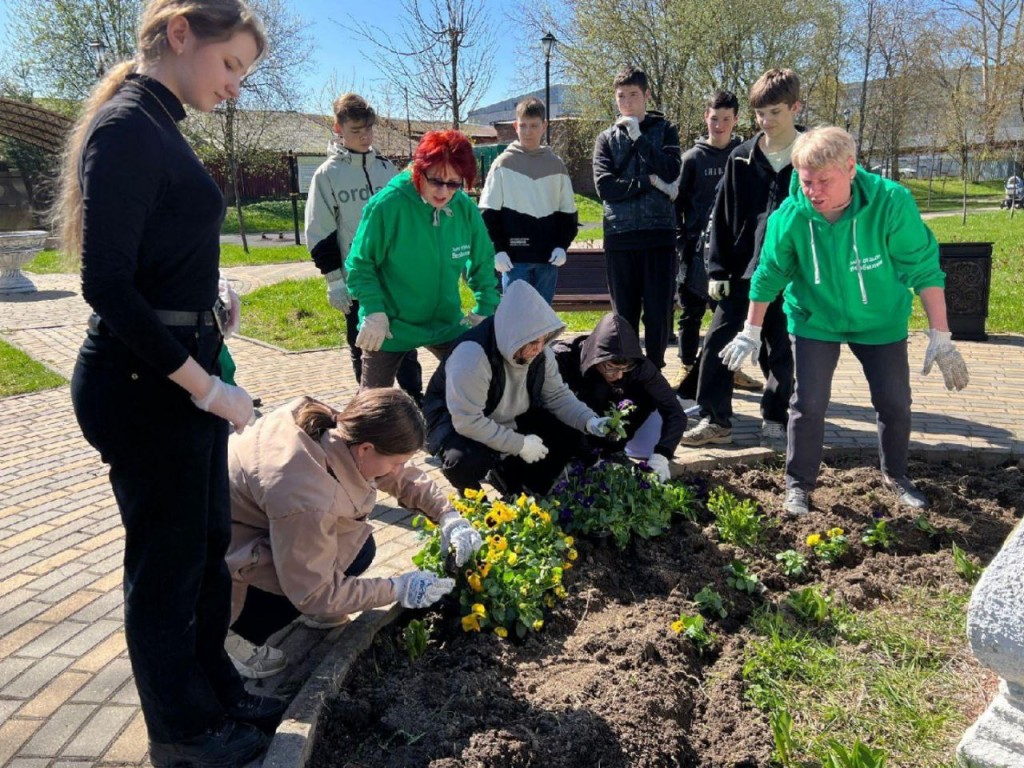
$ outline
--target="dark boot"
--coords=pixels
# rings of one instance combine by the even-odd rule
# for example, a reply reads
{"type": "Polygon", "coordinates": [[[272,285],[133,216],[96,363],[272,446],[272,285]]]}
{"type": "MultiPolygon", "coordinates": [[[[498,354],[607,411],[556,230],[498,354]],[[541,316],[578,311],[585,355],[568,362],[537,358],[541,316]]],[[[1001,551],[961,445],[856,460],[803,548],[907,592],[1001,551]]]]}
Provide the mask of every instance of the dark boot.
{"type": "Polygon", "coordinates": [[[236,704],[226,709],[227,716],[234,720],[254,726],[266,733],[272,735],[280,723],[288,705],[288,700],[273,697],[256,695],[246,692],[236,704]]]}
{"type": "Polygon", "coordinates": [[[193,738],[173,743],[160,743],[150,742],[150,759],[155,768],[238,768],[256,759],[269,745],[269,737],[253,726],[228,719],[220,726],[193,738]]]}

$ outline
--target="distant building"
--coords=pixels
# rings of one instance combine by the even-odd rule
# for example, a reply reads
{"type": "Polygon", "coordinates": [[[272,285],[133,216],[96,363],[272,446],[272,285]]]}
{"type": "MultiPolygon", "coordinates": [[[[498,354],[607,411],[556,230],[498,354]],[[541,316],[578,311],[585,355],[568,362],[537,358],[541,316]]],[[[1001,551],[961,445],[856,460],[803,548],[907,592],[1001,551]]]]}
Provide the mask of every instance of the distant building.
{"type": "MultiPolygon", "coordinates": [[[[545,88],[523,94],[473,110],[468,113],[468,119],[473,123],[484,125],[492,125],[498,122],[509,122],[515,119],[515,107],[523,99],[531,96],[540,99],[543,103],[545,96],[545,88]]],[[[554,118],[577,115],[579,111],[573,108],[571,93],[568,85],[560,84],[552,84],[550,96],[550,111],[549,118],[554,118]]]]}

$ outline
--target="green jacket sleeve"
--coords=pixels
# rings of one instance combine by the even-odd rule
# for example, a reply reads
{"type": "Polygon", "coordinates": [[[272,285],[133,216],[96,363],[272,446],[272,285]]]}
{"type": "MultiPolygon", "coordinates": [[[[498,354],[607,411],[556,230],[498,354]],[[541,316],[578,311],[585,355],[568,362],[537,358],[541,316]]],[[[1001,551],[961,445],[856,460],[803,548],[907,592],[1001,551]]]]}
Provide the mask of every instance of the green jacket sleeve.
{"type": "Polygon", "coordinates": [[[926,226],[909,191],[901,189],[893,191],[890,199],[893,210],[887,235],[888,252],[896,270],[902,281],[918,294],[922,288],[935,287],[944,288],[945,275],[940,268],[938,254],[938,244],[930,229],[926,226]]]}
{"type": "Polygon", "coordinates": [[[777,211],[769,217],[758,265],[751,279],[749,297],[751,301],[771,303],[791,280],[796,271],[797,263],[797,255],[793,240],[789,235],[790,228],[794,223],[791,216],[784,216],[782,211],[777,211]]]}
{"type": "Polygon", "coordinates": [[[390,239],[384,213],[373,199],[367,205],[357,230],[345,264],[348,274],[348,287],[352,297],[359,302],[362,317],[379,312],[385,312],[384,296],[379,279],[379,265],[385,260],[390,239]]]}
{"type": "Polygon", "coordinates": [[[494,264],[495,249],[481,214],[477,208],[470,205],[470,225],[472,229],[470,258],[467,270],[467,282],[474,295],[476,303],[473,312],[481,316],[493,316],[499,300],[494,264]]]}

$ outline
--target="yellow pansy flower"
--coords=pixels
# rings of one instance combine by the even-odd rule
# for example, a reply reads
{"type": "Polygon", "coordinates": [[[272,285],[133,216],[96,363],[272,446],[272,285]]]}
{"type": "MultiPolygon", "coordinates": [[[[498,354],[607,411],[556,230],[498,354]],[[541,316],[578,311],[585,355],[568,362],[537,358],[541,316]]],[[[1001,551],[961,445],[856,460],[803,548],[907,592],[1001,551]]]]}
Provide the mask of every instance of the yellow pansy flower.
{"type": "Polygon", "coordinates": [[[476,603],[471,606],[472,615],[473,614],[483,619],[486,615],[486,610],[485,606],[481,603],[476,603]]]}
{"type": "Polygon", "coordinates": [[[567,558],[571,561],[575,561],[578,557],[578,552],[575,548],[570,548],[567,553],[567,558]]]}
{"type": "Polygon", "coordinates": [[[484,522],[487,527],[493,528],[499,525],[501,521],[500,517],[492,511],[487,513],[484,518],[484,522]]]}
{"type": "Polygon", "coordinates": [[[817,533],[813,533],[807,537],[806,542],[807,546],[813,548],[817,546],[821,543],[822,539],[821,535],[817,533]]]}
{"type": "Polygon", "coordinates": [[[486,579],[491,569],[493,564],[490,562],[486,562],[480,567],[479,572],[481,577],[486,579]]]}
{"type": "Polygon", "coordinates": [[[481,630],[479,621],[479,617],[474,614],[471,614],[461,618],[461,623],[462,627],[465,632],[473,631],[480,632],[481,630]]]}
{"type": "Polygon", "coordinates": [[[528,499],[525,493],[522,493],[516,501],[517,506],[526,508],[527,503],[528,499]]]}
{"type": "Polygon", "coordinates": [[[544,596],[544,605],[550,608],[554,606],[554,598],[549,594],[544,596]]]}
{"type": "Polygon", "coordinates": [[[572,568],[573,568],[573,563],[569,561],[565,561],[562,565],[563,570],[568,570],[572,568]]]}
{"type": "Polygon", "coordinates": [[[506,638],[508,636],[508,632],[506,628],[499,626],[494,628],[494,633],[502,638],[506,638]]]}
{"type": "Polygon", "coordinates": [[[534,501],[530,505],[530,512],[536,515],[541,514],[542,510],[534,501]]]}
{"type": "Polygon", "coordinates": [[[504,536],[498,534],[494,534],[488,537],[488,540],[492,548],[499,552],[503,552],[507,547],[507,542],[504,536]]]}
{"type": "Polygon", "coordinates": [[[844,529],[837,527],[828,530],[827,534],[830,539],[839,536],[844,535],[844,529]]]}
{"type": "Polygon", "coordinates": [[[567,592],[563,586],[559,585],[554,588],[555,595],[561,599],[563,599],[567,596],[567,592]]]}
{"type": "Polygon", "coordinates": [[[511,566],[515,564],[518,559],[518,554],[514,551],[509,551],[506,557],[507,563],[511,566]]]}
{"type": "Polygon", "coordinates": [[[574,544],[574,536],[568,535],[563,538],[564,544],[568,547],[572,547],[574,544]]]}
{"type": "Polygon", "coordinates": [[[472,591],[477,592],[482,592],[483,588],[480,575],[474,572],[467,575],[467,582],[472,591]]]}
{"type": "Polygon", "coordinates": [[[544,622],[542,619],[538,619],[533,622],[532,627],[534,631],[539,631],[543,626],[544,622]]]}
{"type": "Polygon", "coordinates": [[[545,523],[550,523],[551,519],[550,515],[542,510],[538,512],[538,517],[545,523]]]}
{"type": "Polygon", "coordinates": [[[676,620],[671,623],[671,629],[676,633],[682,633],[685,629],[684,623],[680,620],[676,620]]]}
{"type": "Polygon", "coordinates": [[[484,496],[484,491],[480,490],[468,488],[463,490],[463,495],[467,498],[471,500],[476,500],[484,496]]]}

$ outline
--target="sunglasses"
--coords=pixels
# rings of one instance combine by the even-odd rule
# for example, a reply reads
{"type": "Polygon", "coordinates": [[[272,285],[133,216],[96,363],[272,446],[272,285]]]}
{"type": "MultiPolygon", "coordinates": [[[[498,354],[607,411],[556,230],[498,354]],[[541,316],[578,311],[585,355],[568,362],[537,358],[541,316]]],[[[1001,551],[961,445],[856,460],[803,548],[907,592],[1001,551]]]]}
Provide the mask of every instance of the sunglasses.
{"type": "Polygon", "coordinates": [[[442,187],[454,191],[456,191],[463,188],[463,181],[447,181],[424,175],[425,180],[434,186],[440,188],[442,187]]]}

